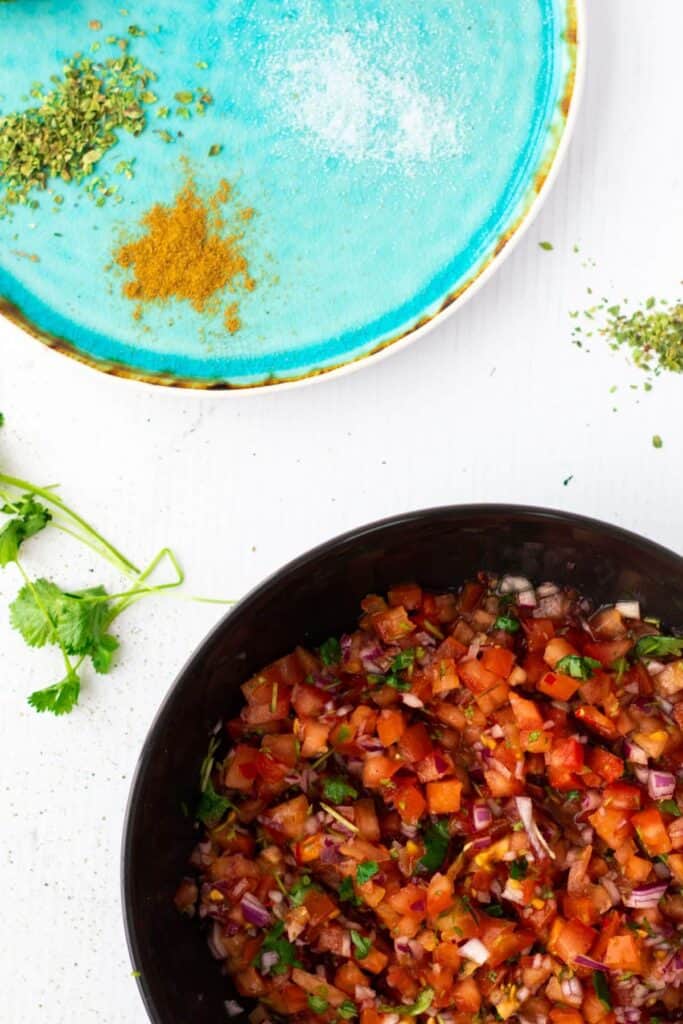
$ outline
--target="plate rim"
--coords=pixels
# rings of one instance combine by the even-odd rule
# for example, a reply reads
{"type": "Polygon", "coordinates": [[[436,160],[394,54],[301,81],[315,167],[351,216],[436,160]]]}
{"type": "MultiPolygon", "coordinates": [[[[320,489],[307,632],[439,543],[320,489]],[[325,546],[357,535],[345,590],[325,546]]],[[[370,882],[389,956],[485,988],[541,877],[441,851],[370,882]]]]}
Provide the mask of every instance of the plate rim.
{"type": "Polygon", "coordinates": [[[80,351],[75,344],[40,328],[13,302],[0,293],[0,315],[53,353],[63,355],[97,373],[153,390],[161,388],[183,394],[258,395],[267,392],[290,390],[342,377],[379,362],[415,343],[444,322],[480,290],[514,250],[531,226],[550,193],[565,159],[574,131],[583,96],[586,72],[586,0],[563,0],[567,14],[568,31],[575,37],[567,41],[572,51],[572,60],[560,104],[567,103],[567,109],[558,139],[550,155],[545,157],[547,168],[536,169],[534,180],[542,179],[532,199],[514,223],[506,228],[485,264],[474,276],[445,297],[436,311],[414,326],[396,336],[379,342],[368,351],[333,365],[305,371],[292,377],[267,378],[262,381],[241,384],[219,379],[203,380],[137,369],[113,360],[101,359],[80,351]]]}

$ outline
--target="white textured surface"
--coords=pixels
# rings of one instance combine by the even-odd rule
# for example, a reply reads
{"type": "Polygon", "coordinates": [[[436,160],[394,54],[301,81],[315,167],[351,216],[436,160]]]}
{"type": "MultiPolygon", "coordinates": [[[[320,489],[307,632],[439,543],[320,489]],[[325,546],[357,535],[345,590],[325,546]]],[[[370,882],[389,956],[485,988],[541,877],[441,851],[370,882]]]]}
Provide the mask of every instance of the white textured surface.
{"type": "MultiPolygon", "coordinates": [[[[194,591],[236,597],[290,557],[337,532],[384,515],[438,503],[503,500],[563,507],[615,521],[681,550],[681,378],[660,379],[650,394],[628,390],[641,376],[599,341],[587,356],[570,344],[569,309],[588,305],[587,287],[613,298],[680,295],[683,196],[680,118],[683,18],[681,0],[589,0],[590,56],[584,107],[566,164],[536,224],[490,284],[456,315],[411,349],[362,372],[309,388],[246,398],[152,391],[106,378],[50,353],[6,323],[1,323],[0,407],[8,419],[0,441],[2,465],[45,482],[61,481],[64,494],[135,558],[144,559],[168,542],[180,553],[194,591]],[[650,446],[654,432],[665,439],[661,452],[650,446]],[[542,238],[554,242],[553,253],[537,248],[542,238]]],[[[158,600],[128,613],[120,667],[84,693],[82,708],[66,720],[37,716],[23,704],[26,692],[51,680],[56,661],[50,653],[27,651],[7,626],[6,611],[0,611],[1,678],[0,699],[0,890],[4,895],[0,927],[1,1020],[19,1024],[143,1024],[145,1017],[128,964],[120,917],[118,886],[120,826],[131,773],[153,711],[179,667],[219,613],[213,607],[158,600]]],[[[85,586],[100,570],[88,557],[47,539],[34,544],[32,566],[68,584],[85,586]]],[[[0,575],[0,609],[4,609],[18,585],[10,570],[0,575]]]]}

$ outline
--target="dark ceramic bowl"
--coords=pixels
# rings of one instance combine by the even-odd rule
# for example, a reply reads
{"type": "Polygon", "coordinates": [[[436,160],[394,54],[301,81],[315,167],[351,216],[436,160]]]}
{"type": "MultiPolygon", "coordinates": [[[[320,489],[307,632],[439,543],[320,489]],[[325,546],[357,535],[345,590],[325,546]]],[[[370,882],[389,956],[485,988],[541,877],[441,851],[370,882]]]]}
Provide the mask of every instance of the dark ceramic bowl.
{"type": "Polygon", "coordinates": [[[660,546],[614,526],[561,512],[502,505],[443,507],[412,513],[363,527],[324,544],[287,565],[240,602],[211,633],[185,666],[163,703],[142,750],[129,801],[123,848],[123,902],[128,943],[145,1005],[153,1024],[223,1024],[227,1019],[223,1002],[235,994],[210,954],[198,923],[179,916],[171,903],[196,838],[191,822],[182,814],[181,804],[195,805],[199,765],[206,753],[209,730],[219,718],[236,714],[241,703],[240,684],[266,663],[290,651],[298,642],[316,643],[355,625],[360,599],[369,592],[383,591],[394,582],[414,579],[426,587],[445,590],[482,569],[574,584],[599,603],[629,597],[640,599],[647,614],[658,616],[669,626],[683,626],[683,558],[660,546]]]}

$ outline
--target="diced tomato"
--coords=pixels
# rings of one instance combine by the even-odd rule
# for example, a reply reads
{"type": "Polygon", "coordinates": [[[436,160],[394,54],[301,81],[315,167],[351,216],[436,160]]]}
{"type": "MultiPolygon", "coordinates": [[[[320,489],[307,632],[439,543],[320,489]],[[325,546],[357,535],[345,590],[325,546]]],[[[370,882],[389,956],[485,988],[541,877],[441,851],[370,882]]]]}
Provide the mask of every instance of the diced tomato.
{"type": "Polygon", "coordinates": [[[297,843],[295,849],[295,856],[298,863],[302,864],[318,860],[321,854],[323,845],[322,833],[314,833],[297,843]]]}
{"type": "Polygon", "coordinates": [[[611,848],[615,849],[623,843],[630,835],[632,831],[630,812],[614,807],[601,806],[593,814],[589,815],[588,820],[597,833],[611,848]]]}
{"type": "Polygon", "coordinates": [[[431,814],[444,814],[453,813],[459,810],[461,802],[462,783],[454,779],[446,780],[427,783],[426,789],[428,806],[431,814]]]}
{"type": "Polygon", "coordinates": [[[574,712],[575,716],[581,723],[605,739],[612,740],[618,737],[618,731],[613,721],[599,711],[592,705],[579,706],[574,712]]]}
{"type": "Polygon", "coordinates": [[[520,729],[533,730],[543,730],[544,718],[539,711],[537,705],[532,701],[520,697],[512,690],[509,696],[510,705],[512,709],[516,723],[520,729]]]}
{"type": "Polygon", "coordinates": [[[567,1007],[555,1006],[550,1010],[549,1017],[553,1024],[584,1024],[583,1016],[577,1010],[567,1007]]]}
{"type": "Polygon", "coordinates": [[[484,770],[484,775],[486,783],[494,798],[503,798],[517,795],[523,792],[523,782],[511,774],[507,776],[496,770],[492,769],[484,770]]]}
{"type": "Polygon", "coordinates": [[[460,1013],[477,1014],[481,1006],[481,994],[477,983],[474,978],[467,978],[456,983],[452,991],[453,1004],[460,1013]]]}
{"type": "Polygon", "coordinates": [[[492,689],[500,682],[500,678],[492,672],[486,669],[481,662],[475,659],[470,658],[458,663],[457,668],[458,673],[465,686],[474,694],[480,694],[492,689]]]}
{"type": "Polygon", "coordinates": [[[613,783],[605,788],[603,794],[603,803],[605,807],[615,807],[628,810],[638,810],[641,805],[641,801],[642,793],[641,789],[637,786],[626,783],[613,783]]]}
{"type": "Polygon", "coordinates": [[[606,966],[615,971],[624,972],[631,971],[638,974],[643,972],[643,956],[641,944],[633,933],[617,935],[609,939],[604,960],[606,966]]]}
{"type": "Polygon", "coordinates": [[[427,913],[430,918],[436,918],[440,914],[447,910],[453,905],[454,899],[454,892],[452,879],[436,872],[430,880],[427,895],[427,913]]]}
{"type": "Polygon", "coordinates": [[[546,755],[550,785],[554,788],[561,790],[569,790],[577,787],[576,776],[583,769],[584,752],[582,744],[572,737],[556,741],[550,753],[546,755]]]}
{"type": "Polygon", "coordinates": [[[584,646],[584,655],[595,659],[601,663],[606,669],[615,664],[613,663],[627,654],[633,645],[633,641],[627,638],[622,638],[603,642],[595,642],[589,641],[584,646]]]}
{"type": "Polygon", "coordinates": [[[308,1008],[307,995],[300,987],[291,983],[286,983],[279,988],[271,987],[266,996],[262,997],[264,1002],[277,1013],[285,1015],[291,1015],[299,1013],[308,1008]]]}
{"type": "Polygon", "coordinates": [[[548,643],[555,635],[555,628],[552,620],[545,618],[522,619],[522,625],[526,636],[527,648],[531,653],[544,652],[548,643]]]}
{"type": "Polygon", "coordinates": [[[354,995],[356,986],[359,985],[363,986],[367,984],[367,977],[354,961],[348,960],[337,969],[334,978],[334,984],[343,991],[352,996],[354,995]]]}
{"type": "Polygon", "coordinates": [[[301,757],[308,758],[324,753],[327,749],[327,744],[331,729],[330,725],[316,719],[300,719],[298,723],[298,732],[301,743],[301,757]]]}
{"type": "Polygon", "coordinates": [[[469,580],[463,587],[458,599],[458,607],[461,612],[471,612],[477,607],[484,593],[484,585],[469,580]]]}
{"type": "Polygon", "coordinates": [[[405,716],[400,709],[384,708],[379,714],[377,721],[377,730],[379,738],[384,747],[388,747],[397,742],[404,733],[406,726],[405,716]]]}
{"type": "Polygon", "coordinates": [[[294,688],[292,695],[292,704],[296,712],[299,716],[310,717],[315,717],[321,713],[328,697],[328,693],[313,686],[303,683],[298,683],[294,688]]]}
{"type": "Polygon", "coordinates": [[[544,660],[550,667],[554,669],[557,663],[564,657],[575,655],[579,652],[563,637],[555,637],[549,641],[544,650],[544,660]]]}
{"type": "Polygon", "coordinates": [[[550,951],[561,959],[568,965],[572,965],[576,956],[587,954],[593,944],[597,935],[596,931],[575,918],[568,921],[558,917],[553,925],[548,945],[550,951]]]}
{"type": "Polygon", "coordinates": [[[363,773],[362,780],[365,787],[370,789],[379,788],[383,785],[384,781],[390,779],[401,767],[401,762],[394,758],[380,754],[374,754],[367,757],[363,764],[363,773]]]}
{"type": "Polygon", "coordinates": [[[433,746],[426,728],[423,723],[418,723],[406,729],[398,741],[398,748],[401,755],[406,761],[413,763],[421,761],[432,752],[433,746]]]}
{"type": "Polygon", "coordinates": [[[631,824],[635,829],[639,839],[648,854],[652,857],[669,853],[673,847],[660,811],[654,806],[633,815],[631,819],[631,824]]]}
{"type": "Polygon", "coordinates": [[[268,829],[288,839],[298,840],[303,837],[305,823],[309,812],[309,806],[307,798],[302,794],[292,799],[269,809],[264,814],[264,821],[268,829]]]}
{"type": "Polygon", "coordinates": [[[503,647],[497,646],[487,647],[486,646],[483,651],[481,660],[484,668],[502,678],[507,679],[511,671],[515,661],[515,657],[514,653],[503,647]]]}
{"type": "Polygon", "coordinates": [[[392,643],[408,635],[414,631],[415,627],[411,621],[406,610],[403,606],[397,606],[381,612],[374,613],[371,617],[372,624],[383,643],[392,643]]]}
{"type": "Polygon", "coordinates": [[[491,715],[496,709],[505,705],[508,701],[510,690],[508,684],[501,680],[495,685],[489,689],[476,695],[475,699],[482,712],[487,716],[491,715]]]}
{"type": "Polygon", "coordinates": [[[238,745],[228,759],[223,779],[225,787],[248,792],[254,788],[254,781],[257,776],[257,766],[259,751],[251,746],[238,745]]]}
{"type": "Polygon", "coordinates": [[[381,836],[379,822],[375,808],[374,801],[370,798],[363,798],[355,801],[354,806],[354,822],[362,838],[371,842],[378,842],[381,836]]]}
{"type": "Polygon", "coordinates": [[[431,669],[430,676],[432,693],[436,695],[442,695],[460,687],[460,680],[456,668],[456,664],[453,658],[448,658],[444,657],[435,662],[431,669]]]}
{"type": "Polygon", "coordinates": [[[280,782],[288,773],[289,769],[287,765],[276,759],[267,751],[258,753],[256,764],[257,772],[257,777],[270,784],[280,782]]]}
{"type": "Polygon", "coordinates": [[[414,583],[398,584],[388,590],[388,602],[391,607],[395,607],[402,606],[409,611],[415,611],[420,608],[422,600],[422,590],[420,586],[414,583]]]}
{"type": "Polygon", "coordinates": [[[545,673],[537,683],[537,687],[539,691],[556,700],[569,701],[579,688],[580,682],[577,680],[563,673],[555,671],[551,671],[545,673]]]}
{"type": "Polygon", "coordinates": [[[415,825],[424,814],[427,806],[425,799],[420,789],[414,785],[406,785],[400,787],[394,799],[394,804],[402,820],[408,824],[415,825]]]}
{"type": "Polygon", "coordinates": [[[592,771],[599,775],[608,783],[613,782],[622,777],[624,770],[624,764],[623,760],[612,753],[598,747],[587,750],[587,764],[592,771]]]}
{"type": "Polygon", "coordinates": [[[289,768],[293,768],[296,764],[298,759],[298,743],[296,737],[290,733],[285,734],[273,734],[264,736],[261,744],[262,750],[284,764],[289,768]]]}

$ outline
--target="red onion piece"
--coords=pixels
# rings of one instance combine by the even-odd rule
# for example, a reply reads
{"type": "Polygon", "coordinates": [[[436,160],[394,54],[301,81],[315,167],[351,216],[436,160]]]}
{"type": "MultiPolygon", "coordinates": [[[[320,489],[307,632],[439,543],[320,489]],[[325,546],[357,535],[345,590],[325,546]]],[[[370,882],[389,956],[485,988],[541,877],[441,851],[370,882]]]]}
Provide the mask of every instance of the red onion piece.
{"type": "Polygon", "coordinates": [[[668,885],[665,883],[653,883],[632,890],[630,896],[624,898],[623,902],[627,907],[639,909],[656,907],[659,901],[666,891],[668,885]]]}
{"type": "Polygon", "coordinates": [[[473,810],[473,824],[476,831],[481,831],[487,828],[492,824],[493,818],[492,812],[488,806],[484,806],[476,805],[473,810]]]}
{"type": "Polygon", "coordinates": [[[608,972],[609,968],[603,963],[583,955],[578,955],[574,957],[574,963],[580,966],[593,970],[608,972]]]}
{"type": "Polygon", "coordinates": [[[234,1000],[226,1000],[224,1004],[226,1011],[229,1017],[234,1017],[239,1015],[245,1012],[243,1007],[238,1003],[234,1000]]]}
{"type": "Polygon", "coordinates": [[[673,774],[654,769],[649,772],[648,783],[648,792],[651,798],[655,800],[669,799],[673,796],[676,784],[676,780],[673,774]]]}
{"type": "Polygon", "coordinates": [[[246,893],[243,897],[240,905],[245,921],[257,927],[264,928],[268,926],[271,922],[271,916],[269,912],[257,898],[250,893],[246,893]]]}
{"type": "Polygon", "coordinates": [[[647,765],[648,759],[646,752],[644,750],[631,740],[626,739],[624,743],[624,752],[627,759],[628,760],[636,764],[647,765]]]}

